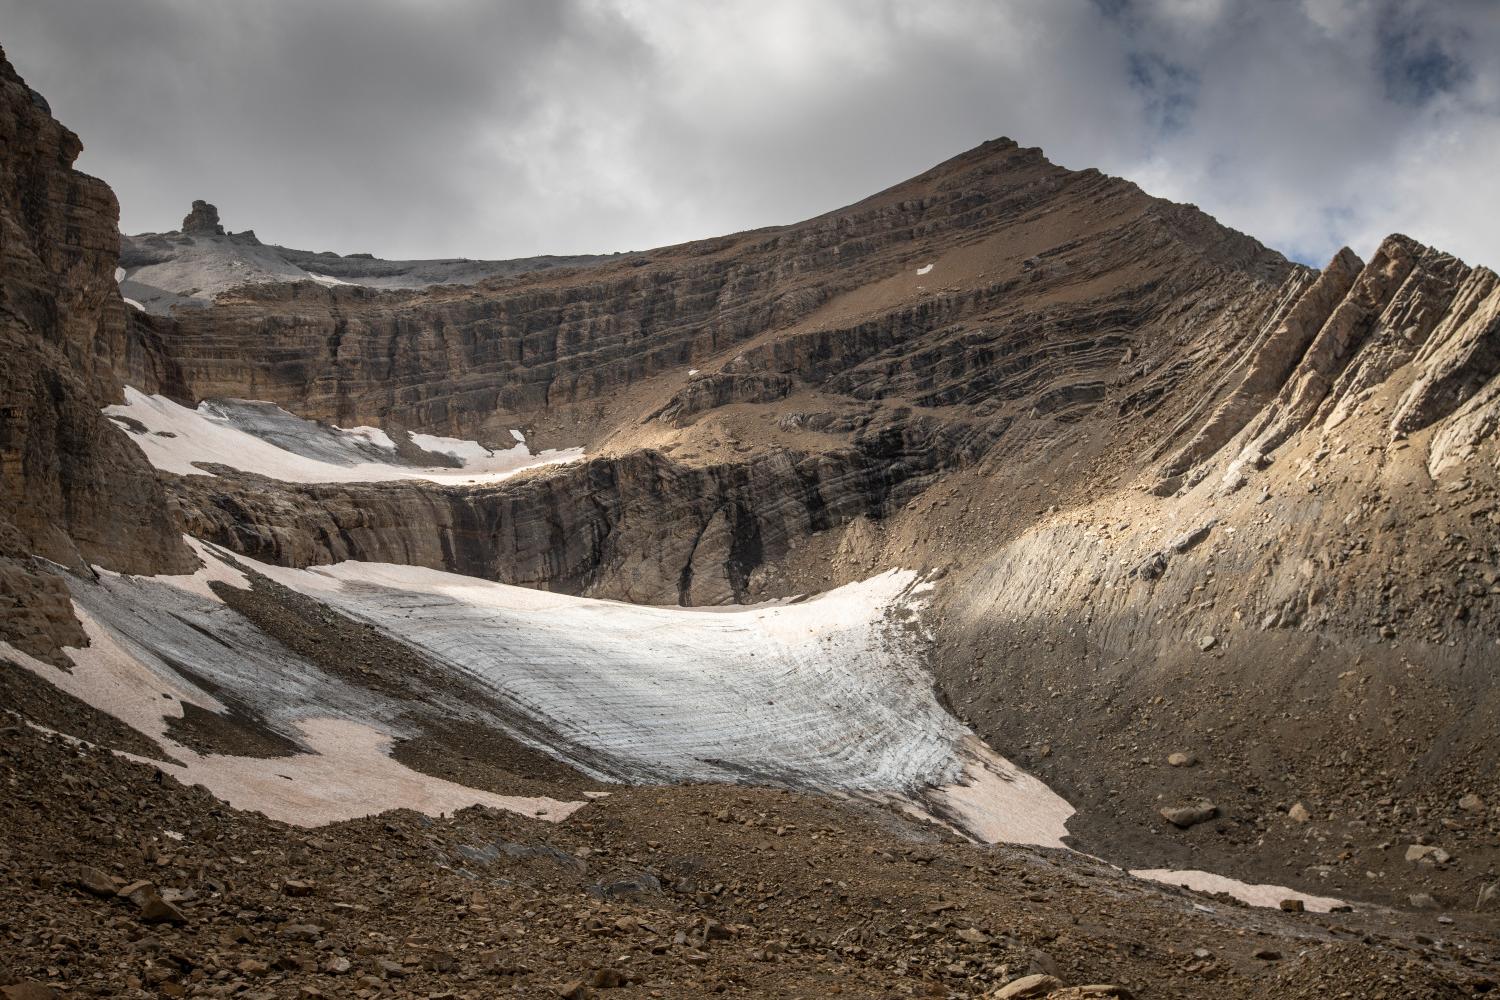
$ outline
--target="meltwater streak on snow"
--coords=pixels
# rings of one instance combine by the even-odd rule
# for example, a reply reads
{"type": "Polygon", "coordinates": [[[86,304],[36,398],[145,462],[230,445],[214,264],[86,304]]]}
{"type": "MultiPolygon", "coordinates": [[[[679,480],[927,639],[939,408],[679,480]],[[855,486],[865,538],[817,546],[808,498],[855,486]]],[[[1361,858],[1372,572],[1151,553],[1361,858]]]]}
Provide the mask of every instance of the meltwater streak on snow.
{"type": "Polygon", "coordinates": [[[125,428],[156,469],[183,475],[213,475],[197,467],[197,463],[217,464],[287,482],[312,483],[418,480],[451,485],[496,483],[524,470],[572,461],[582,456],[582,449],[548,450],[532,456],[524,445],[492,453],[475,444],[487,457],[473,467],[466,462],[464,468],[418,468],[381,460],[380,454],[389,438],[377,440],[368,428],[342,432],[300,419],[268,403],[244,401],[204,402],[194,411],[161,396],[147,395],[131,387],[125,387],[126,403],[104,407],[104,412],[125,428]],[[322,441],[324,453],[315,458],[306,453],[310,441],[322,441]],[[240,426],[251,419],[259,420],[259,437],[240,426]],[[263,425],[280,425],[281,442],[292,447],[278,447],[275,435],[263,425]],[[337,447],[339,434],[346,438],[344,450],[337,447]]]}

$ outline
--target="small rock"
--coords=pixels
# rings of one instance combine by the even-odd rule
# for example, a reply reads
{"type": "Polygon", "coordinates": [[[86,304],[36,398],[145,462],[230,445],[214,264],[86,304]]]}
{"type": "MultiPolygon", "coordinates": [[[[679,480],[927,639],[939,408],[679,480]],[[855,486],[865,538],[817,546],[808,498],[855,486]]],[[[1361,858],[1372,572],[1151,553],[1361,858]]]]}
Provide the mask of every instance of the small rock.
{"type": "Polygon", "coordinates": [[[1305,911],[1305,905],[1303,900],[1299,898],[1289,898],[1279,901],[1279,907],[1283,912],[1296,913],[1300,913],[1305,911]]]}
{"type": "Polygon", "coordinates": [[[1483,812],[1485,808],[1485,802],[1482,797],[1474,793],[1469,793],[1462,796],[1458,801],[1459,808],[1467,812],[1483,812]]]}
{"type": "Polygon", "coordinates": [[[92,895],[102,898],[110,898],[115,896],[117,891],[116,886],[112,879],[100,869],[88,866],[80,866],[74,874],[73,884],[77,887],[92,895]]]}
{"type": "Polygon", "coordinates": [[[1033,950],[1025,974],[1042,974],[1049,975],[1055,978],[1061,979],[1061,971],[1056,961],[1045,951],[1033,950]]]}
{"type": "Polygon", "coordinates": [[[1165,807],[1160,810],[1160,815],[1175,826],[1185,829],[1212,819],[1217,815],[1217,808],[1211,801],[1203,800],[1196,804],[1171,807],[1165,807]]]}
{"type": "Polygon", "coordinates": [[[300,880],[288,880],[282,885],[282,890],[284,894],[290,897],[306,897],[312,895],[315,888],[313,884],[309,882],[300,880]]]}
{"type": "Polygon", "coordinates": [[[326,973],[336,975],[340,975],[349,972],[352,966],[350,960],[342,956],[332,956],[323,963],[321,969],[326,973]]]}
{"type": "Polygon", "coordinates": [[[267,974],[270,970],[270,965],[263,961],[251,958],[247,958],[240,961],[235,967],[241,974],[252,976],[259,976],[267,974]]]}
{"type": "Polygon", "coordinates": [[[294,941],[317,941],[321,936],[324,930],[321,926],[314,924],[293,923],[284,925],[280,929],[281,936],[294,941]]]}
{"type": "Polygon", "coordinates": [[[1413,909],[1422,910],[1437,910],[1443,908],[1438,900],[1429,893],[1415,893],[1408,896],[1408,902],[1413,909]]]}
{"type": "Polygon", "coordinates": [[[53,987],[32,981],[25,981],[12,985],[0,987],[0,995],[7,1000],[53,1000],[61,995],[53,987]]]}
{"type": "Polygon", "coordinates": [[[1035,974],[1022,977],[1005,984],[989,995],[994,1000],[1028,1000],[1045,997],[1051,993],[1064,987],[1063,983],[1055,977],[1047,974],[1035,974]]]}
{"type": "Polygon", "coordinates": [[[1292,806],[1288,811],[1288,818],[1294,822],[1301,824],[1306,823],[1310,820],[1310,813],[1306,807],[1299,801],[1292,806]]]}
{"type": "Polygon", "coordinates": [[[959,939],[967,943],[978,945],[988,943],[990,939],[989,936],[976,928],[965,928],[958,931],[956,935],[959,939]]]}
{"type": "Polygon", "coordinates": [[[599,989],[611,989],[623,987],[627,984],[626,977],[618,970],[611,968],[602,968],[595,971],[590,980],[590,986],[599,989]]]}
{"type": "Polygon", "coordinates": [[[153,895],[138,904],[140,909],[140,918],[142,922],[150,924],[161,923],[170,923],[176,925],[182,925],[187,923],[187,917],[180,909],[173,904],[166,901],[159,896],[153,895]]]}
{"type": "Polygon", "coordinates": [[[1204,635],[1197,640],[1198,647],[1201,651],[1206,652],[1212,650],[1217,644],[1217,638],[1212,635],[1204,635]]]}
{"type": "Polygon", "coordinates": [[[1256,950],[1253,954],[1253,958],[1264,961],[1279,961],[1282,957],[1280,953],[1272,949],[1264,948],[1256,950]]]}
{"type": "Polygon", "coordinates": [[[385,958],[377,958],[374,963],[375,970],[385,978],[404,978],[407,974],[405,967],[401,963],[385,958]]]}
{"type": "Polygon", "coordinates": [[[1167,759],[1168,764],[1173,767],[1189,767],[1193,766],[1198,762],[1194,753],[1190,752],[1175,752],[1170,754],[1167,759]]]}
{"type": "Polygon", "coordinates": [[[1451,855],[1445,850],[1437,846],[1413,844],[1408,847],[1405,853],[1405,861],[1415,863],[1444,864],[1451,860],[1451,855]]]}
{"type": "Polygon", "coordinates": [[[137,880],[117,889],[117,896],[139,903],[140,899],[150,896],[158,895],[155,885],[148,880],[137,880]]]}
{"type": "Polygon", "coordinates": [[[565,1000],[584,1000],[592,994],[588,987],[580,980],[574,980],[555,987],[556,995],[565,1000]]]}

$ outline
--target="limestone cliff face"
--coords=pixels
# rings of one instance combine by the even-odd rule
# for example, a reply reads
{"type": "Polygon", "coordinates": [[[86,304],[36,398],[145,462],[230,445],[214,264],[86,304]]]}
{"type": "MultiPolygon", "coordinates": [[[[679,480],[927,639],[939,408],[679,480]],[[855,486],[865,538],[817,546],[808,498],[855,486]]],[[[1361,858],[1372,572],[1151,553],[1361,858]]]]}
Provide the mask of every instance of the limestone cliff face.
{"type": "Polygon", "coordinates": [[[98,411],[117,398],[124,359],[133,352],[124,307],[114,281],[118,244],[116,201],[106,184],[71,169],[81,146],[76,136],[53,119],[44,100],[24,84],[0,53],[0,521],[15,526],[18,548],[67,564],[97,563],[116,569],[149,572],[184,566],[187,560],[171,504],[145,460],[98,411]]]}
{"type": "Polygon", "coordinates": [[[186,400],[226,396],[270,399],[305,417],[478,437],[496,427],[540,425],[554,443],[603,445],[607,454],[583,473],[564,469],[533,482],[478,492],[417,487],[293,491],[225,478],[179,484],[193,531],[262,557],[301,564],[347,558],[391,558],[534,585],[642,600],[699,603],[750,599],[804,585],[778,565],[807,551],[799,541],[858,521],[884,523],[945,473],[1001,461],[1045,479],[1051,447],[1080,427],[1123,441],[1200,398],[1215,384],[1223,357],[1292,304],[1314,275],[1190,208],[1152,199],[1122,180],[1059,168],[1034,151],[1000,139],[891,190],[808,223],[640,254],[598,267],[411,293],[300,284],[258,286],[220,297],[215,307],[148,321],[153,351],[131,371],[140,386],[186,400]],[[765,406],[769,423],[746,432],[722,424],[765,406]],[[663,446],[649,462],[632,453],[645,442],[663,446]]]}
{"type": "Polygon", "coordinates": [[[182,477],[172,483],[191,534],[261,560],[299,567],[350,559],[420,565],[525,586],[649,604],[728,604],[757,598],[756,573],[788,557],[811,536],[861,518],[881,518],[913,499],[934,477],[958,461],[948,425],[910,419],[883,421],[842,449],[814,454],[775,449],[738,463],[685,464],[653,450],[600,458],[542,475],[479,489],[412,483],[292,486],[226,472],[217,477],[182,477]]]}
{"type": "MultiPolygon", "coordinates": [[[[164,336],[192,397],[248,396],[271,400],[300,415],[347,424],[373,423],[471,435],[498,414],[525,417],[608,397],[661,373],[709,361],[760,335],[810,326],[802,340],[779,339],[773,351],[814,351],[826,360],[846,349],[875,352],[891,345],[881,337],[908,341],[996,313],[1015,319],[1054,294],[1061,299],[1085,295],[1090,281],[1133,301],[1120,306],[1144,312],[1166,297],[1212,288],[1221,301],[1279,283],[1294,267],[1252,241],[1218,226],[1195,210],[1149,198],[1127,181],[1055,167],[1037,152],[1000,139],[876,197],[807,223],[637,254],[586,270],[556,270],[470,286],[403,293],[299,284],[251,287],[220,297],[212,310],[179,310],[164,336]],[[916,269],[946,254],[954,258],[928,281],[917,281],[916,269]],[[1127,293],[1127,281],[1143,292],[1165,280],[1149,303],[1127,293]]],[[[957,384],[986,360],[986,347],[974,342],[948,349],[941,378],[957,384]]]]}

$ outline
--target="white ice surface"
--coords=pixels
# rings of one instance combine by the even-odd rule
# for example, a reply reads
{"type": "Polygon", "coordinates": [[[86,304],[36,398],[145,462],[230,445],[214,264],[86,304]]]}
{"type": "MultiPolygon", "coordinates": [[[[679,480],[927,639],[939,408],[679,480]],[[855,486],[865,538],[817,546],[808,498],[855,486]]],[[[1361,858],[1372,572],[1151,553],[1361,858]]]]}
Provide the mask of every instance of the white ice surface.
{"type": "Polygon", "coordinates": [[[1185,886],[1196,891],[1208,893],[1224,893],[1255,906],[1278,907],[1283,899],[1300,899],[1309,912],[1328,912],[1332,907],[1341,905],[1343,901],[1336,898],[1309,895],[1281,886],[1265,884],[1253,884],[1217,874],[1196,870],[1141,869],[1129,872],[1136,877],[1174,886],[1185,886]]]}
{"type": "MultiPolygon", "coordinates": [[[[572,461],[582,456],[582,449],[550,450],[532,456],[524,445],[493,453],[474,442],[434,439],[472,447],[469,452],[486,456],[460,468],[424,468],[369,461],[338,465],[290,452],[237,427],[206,402],[191,410],[160,395],[147,395],[131,387],[125,387],[126,403],[103,408],[107,416],[131,419],[147,429],[141,434],[124,421],[120,422],[156,469],[183,475],[212,475],[197,463],[217,464],[287,482],[310,483],[421,480],[444,484],[481,484],[497,482],[527,469],[572,461]]],[[[384,442],[375,442],[370,429],[360,428],[345,433],[382,446],[390,440],[381,432],[384,442]]]]}
{"type": "Polygon", "coordinates": [[[330,275],[321,274],[316,272],[308,271],[307,274],[312,280],[320,284],[328,286],[347,286],[355,283],[348,282],[330,275]]]}
{"type": "Polygon", "coordinates": [[[932,271],[934,266],[934,265],[930,263],[917,269],[916,274],[920,276],[926,275],[932,271]]]}
{"type": "Polygon", "coordinates": [[[921,603],[912,573],[891,572],[796,603],[713,610],[646,607],[559,595],[404,565],[347,562],[303,571],[256,564],[270,578],[392,634],[529,715],[553,740],[548,750],[610,778],[647,781],[751,781],[900,801],[982,839],[1060,846],[1071,807],[1043,785],[990,751],[937,703],[902,619],[921,603]]]}
{"type": "MultiPolygon", "coordinates": [[[[912,573],[892,572],[805,601],[719,610],[646,607],[564,596],[403,565],[354,563],[304,570],[275,567],[236,556],[238,562],[409,645],[450,681],[416,694],[427,713],[486,724],[599,778],[631,782],[741,782],[828,792],[896,803],[983,840],[1060,845],[1071,808],[1046,787],[993,753],[939,705],[921,662],[912,616],[926,600],[912,573]]],[[[364,760],[348,772],[390,799],[398,775],[383,773],[371,742],[413,735],[409,704],[351,684],[288,651],[218,600],[209,583],[245,587],[247,579],[204,545],[192,543],[206,565],[194,574],[148,578],[101,574],[97,582],[72,581],[75,602],[101,640],[75,656],[92,683],[74,692],[160,741],[163,704],[189,699],[218,712],[220,698],[324,758],[364,760]],[[111,693],[122,677],[144,693],[133,699],[111,693]],[[100,658],[110,646],[128,653],[100,658]]],[[[209,786],[248,808],[276,809],[249,780],[265,765],[251,762],[209,786]]],[[[307,783],[334,779],[322,764],[305,760],[307,783]]]]}
{"type": "MultiPolygon", "coordinates": [[[[515,469],[519,462],[525,468],[534,462],[521,431],[512,428],[509,432],[518,443],[510,449],[489,449],[474,441],[417,433],[409,434],[413,443],[425,451],[447,455],[460,461],[465,472],[471,474],[481,474],[515,469]]],[[[581,449],[555,453],[572,455],[581,454],[581,449]]]]}
{"type": "Polygon", "coordinates": [[[140,311],[146,311],[144,305],[132,298],[128,297],[122,297],[125,304],[140,311]]]}

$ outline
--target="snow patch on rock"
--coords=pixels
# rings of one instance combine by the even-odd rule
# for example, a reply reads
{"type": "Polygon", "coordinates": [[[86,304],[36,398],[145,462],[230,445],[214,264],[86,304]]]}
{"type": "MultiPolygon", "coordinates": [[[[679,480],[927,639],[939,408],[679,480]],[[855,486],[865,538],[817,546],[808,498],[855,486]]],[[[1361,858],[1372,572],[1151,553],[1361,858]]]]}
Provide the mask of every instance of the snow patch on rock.
{"type": "Polygon", "coordinates": [[[1247,883],[1230,877],[1197,870],[1142,869],[1129,872],[1135,877],[1175,886],[1185,886],[1193,890],[1206,893],[1224,893],[1253,906],[1278,907],[1282,900],[1293,899],[1300,900],[1309,912],[1329,912],[1333,907],[1343,905],[1343,901],[1337,898],[1314,896],[1276,885],[1247,883]]]}
{"type": "Polygon", "coordinates": [[[147,395],[127,385],[125,403],[104,407],[104,413],[122,425],[156,469],[182,475],[213,475],[200,465],[216,464],[286,482],[312,483],[420,480],[449,485],[496,483],[524,470],[572,461],[582,457],[583,449],[549,450],[534,455],[523,445],[494,453],[476,443],[417,435],[412,437],[441,442],[465,462],[463,468],[427,468],[397,464],[394,442],[379,428],[357,428],[345,431],[305,421],[268,403],[248,401],[206,401],[191,410],[161,395],[147,395]],[[371,454],[371,449],[389,450],[391,455],[371,454]]]}

